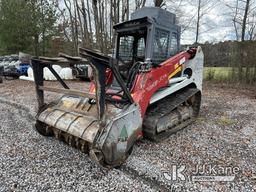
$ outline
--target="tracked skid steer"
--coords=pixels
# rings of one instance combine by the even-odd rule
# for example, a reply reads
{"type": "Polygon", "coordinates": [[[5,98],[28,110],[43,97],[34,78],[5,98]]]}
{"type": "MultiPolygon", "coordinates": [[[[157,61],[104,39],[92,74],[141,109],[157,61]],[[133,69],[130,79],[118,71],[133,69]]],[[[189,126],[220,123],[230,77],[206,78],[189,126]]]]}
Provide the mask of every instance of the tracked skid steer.
{"type": "Polygon", "coordinates": [[[201,100],[203,63],[203,53],[201,47],[190,48],[185,51],[180,51],[180,27],[176,25],[175,15],[163,9],[146,7],[136,11],[132,15],[131,20],[115,25],[116,37],[116,45],[114,56],[110,57],[90,49],[84,48],[79,49],[80,57],[73,57],[61,53],[58,58],[39,57],[31,60],[33,68],[38,102],[38,112],[35,127],[38,132],[45,136],[53,136],[89,154],[92,159],[101,165],[114,167],[123,164],[131,152],[136,140],[145,137],[151,140],[157,140],[162,139],[186,126],[196,118],[199,112],[201,100]],[[64,66],[87,63],[88,59],[93,70],[93,75],[88,92],[72,89],[62,80],[52,66],[57,64],[64,66]],[[44,85],[43,73],[44,67],[48,68],[60,83],[62,88],[49,87],[44,85]],[[60,93],[61,97],[49,103],[44,102],[44,91],[60,93]]]}

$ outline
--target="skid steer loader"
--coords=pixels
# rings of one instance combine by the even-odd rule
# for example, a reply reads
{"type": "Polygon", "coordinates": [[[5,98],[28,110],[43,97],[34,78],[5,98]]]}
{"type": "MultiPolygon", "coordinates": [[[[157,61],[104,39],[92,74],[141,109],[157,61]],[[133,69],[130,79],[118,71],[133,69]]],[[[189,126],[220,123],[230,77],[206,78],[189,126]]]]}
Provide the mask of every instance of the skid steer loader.
{"type": "Polygon", "coordinates": [[[154,140],[162,139],[184,127],[193,121],[199,112],[201,100],[203,64],[203,53],[200,47],[190,49],[179,52],[180,38],[180,27],[176,25],[175,15],[165,10],[158,8],[143,8],[133,13],[130,20],[113,26],[116,32],[116,49],[113,57],[106,56],[98,52],[84,48],[79,49],[80,57],[72,57],[61,53],[58,58],[41,57],[32,59],[33,68],[39,107],[35,127],[40,134],[47,136],[54,136],[83,151],[89,153],[90,157],[101,165],[114,167],[123,164],[131,152],[137,139],[144,137],[154,140]],[[52,64],[67,65],[83,64],[89,60],[93,71],[93,76],[88,93],[70,89],[52,68],[52,64]],[[43,67],[48,67],[64,88],[56,88],[44,86],[43,67]],[[49,103],[44,102],[44,90],[63,94],[61,98],[49,103]]]}

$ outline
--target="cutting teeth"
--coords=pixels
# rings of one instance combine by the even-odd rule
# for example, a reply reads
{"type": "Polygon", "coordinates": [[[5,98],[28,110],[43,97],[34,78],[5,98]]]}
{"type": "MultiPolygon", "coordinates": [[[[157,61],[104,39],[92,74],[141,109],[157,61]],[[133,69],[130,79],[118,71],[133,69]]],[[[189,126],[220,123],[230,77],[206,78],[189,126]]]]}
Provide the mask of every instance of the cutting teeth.
{"type": "Polygon", "coordinates": [[[69,135],[68,138],[68,144],[73,147],[75,147],[75,143],[73,137],[74,136],[69,135]]]}
{"type": "Polygon", "coordinates": [[[75,141],[75,147],[79,149],[80,149],[79,137],[78,139],[76,136],[75,141]]]}
{"type": "Polygon", "coordinates": [[[81,151],[84,152],[85,150],[85,143],[82,143],[81,147],[81,151]]]}
{"type": "Polygon", "coordinates": [[[60,140],[61,138],[61,131],[57,129],[54,129],[54,134],[56,138],[56,139],[60,140]]]}
{"type": "Polygon", "coordinates": [[[55,138],[61,141],[63,141],[69,145],[80,150],[80,151],[84,153],[88,153],[89,145],[90,144],[86,141],[82,139],[69,134],[58,129],[53,127],[50,127],[49,131],[53,131],[55,138]]]}

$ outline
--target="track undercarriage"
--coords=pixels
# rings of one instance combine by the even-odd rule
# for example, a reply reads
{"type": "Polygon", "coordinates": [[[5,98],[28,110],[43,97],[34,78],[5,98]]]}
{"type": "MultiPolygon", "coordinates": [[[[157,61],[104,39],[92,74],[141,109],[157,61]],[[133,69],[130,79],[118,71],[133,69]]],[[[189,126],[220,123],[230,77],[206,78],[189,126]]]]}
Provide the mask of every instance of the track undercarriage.
{"type": "Polygon", "coordinates": [[[193,88],[185,88],[171,95],[166,98],[160,100],[149,107],[146,113],[143,123],[143,128],[144,136],[149,139],[155,141],[159,141],[163,139],[185,127],[194,121],[199,113],[201,100],[201,94],[199,89],[193,88]]]}

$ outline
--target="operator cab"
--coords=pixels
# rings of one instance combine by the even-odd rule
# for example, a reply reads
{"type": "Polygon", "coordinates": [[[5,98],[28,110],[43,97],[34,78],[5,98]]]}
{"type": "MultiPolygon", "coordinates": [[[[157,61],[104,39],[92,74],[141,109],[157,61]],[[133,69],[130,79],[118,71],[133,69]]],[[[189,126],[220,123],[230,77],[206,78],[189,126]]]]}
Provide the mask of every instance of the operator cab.
{"type": "MultiPolygon", "coordinates": [[[[134,73],[139,62],[144,62],[146,58],[146,54],[148,34],[148,25],[150,25],[149,19],[146,17],[141,18],[128,21],[115,25],[114,28],[117,33],[116,42],[115,57],[118,61],[118,69],[124,81],[128,88],[132,81],[133,81],[132,77],[134,73]]],[[[118,89],[119,87],[118,83],[114,80],[111,87],[114,89],[118,89]]]]}
{"type": "MultiPolygon", "coordinates": [[[[154,67],[162,63],[162,62],[178,53],[179,49],[180,41],[180,27],[176,23],[176,19],[175,15],[167,11],[160,8],[152,7],[144,7],[134,12],[131,16],[131,20],[120,23],[114,26],[117,34],[116,39],[116,46],[115,53],[114,57],[118,60],[118,68],[122,77],[126,84],[128,89],[131,89],[134,80],[136,75],[139,71],[139,66],[141,63],[150,62],[154,67]]],[[[114,80],[112,84],[112,89],[118,89],[119,87],[118,83],[114,80]]]]}
{"type": "Polygon", "coordinates": [[[147,32],[146,28],[142,29],[135,30],[131,32],[127,33],[122,33],[118,34],[118,44],[117,59],[121,61],[122,62],[119,68],[122,71],[124,69],[132,67],[133,63],[137,62],[138,61],[144,62],[145,58],[145,50],[146,46],[147,32]]]}

